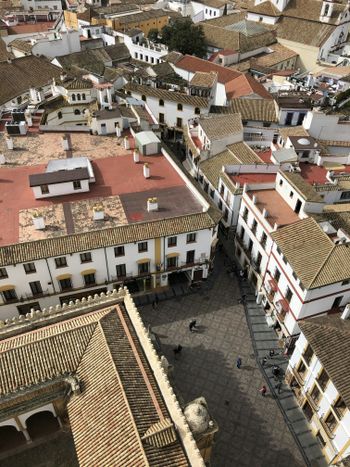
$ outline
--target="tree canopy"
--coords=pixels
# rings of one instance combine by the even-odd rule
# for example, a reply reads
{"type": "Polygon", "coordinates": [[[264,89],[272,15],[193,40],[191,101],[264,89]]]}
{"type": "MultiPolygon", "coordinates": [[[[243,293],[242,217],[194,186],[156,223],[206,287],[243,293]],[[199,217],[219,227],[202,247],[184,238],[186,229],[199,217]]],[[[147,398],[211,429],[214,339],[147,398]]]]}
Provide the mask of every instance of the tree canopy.
{"type": "Polygon", "coordinates": [[[163,27],[161,34],[161,41],[168,46],[170,51],[174,50],[182,53],[196,56],[202,58],[206,55],[207,49],[206,39],[201,26],[193,23],[190,18],[178,18],[172,23],[163,27]]]}

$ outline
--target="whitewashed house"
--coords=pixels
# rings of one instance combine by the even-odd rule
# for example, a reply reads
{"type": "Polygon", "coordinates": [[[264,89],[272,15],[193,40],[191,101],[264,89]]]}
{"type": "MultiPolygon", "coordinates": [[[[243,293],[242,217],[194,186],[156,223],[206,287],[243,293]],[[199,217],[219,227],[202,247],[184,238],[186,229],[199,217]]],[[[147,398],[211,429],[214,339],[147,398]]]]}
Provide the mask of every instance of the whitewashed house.
{"type": "Polygon", "coordinates": [[[313,433],[317,439],[328,464],[333,465],[340,465],[350,454],[350,399],[349,395],[350,361],[349,347],[350,343],[349,305],[341,316],[338,314],[301,321],[300,325],[301,333],[297,341],[286,372],[286,379],[294,393],[301,408],[311,427],[313,433]]]}

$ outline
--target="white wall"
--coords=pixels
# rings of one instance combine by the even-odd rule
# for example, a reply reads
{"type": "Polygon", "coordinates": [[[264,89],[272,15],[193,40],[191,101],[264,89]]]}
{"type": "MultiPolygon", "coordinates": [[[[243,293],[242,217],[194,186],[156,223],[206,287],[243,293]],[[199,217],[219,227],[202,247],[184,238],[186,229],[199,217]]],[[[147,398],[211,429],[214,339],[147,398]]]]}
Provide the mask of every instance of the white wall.
{"type": "Polygon", "coordinates": [[[250,21],[260,22],[261,18],[263,23],[272,25],[276,24],[279,18],[278,17],[274,17],[263,15],[255,14],[257,13],[248,12],[247,15],[247,20],[250,21]]]}
{"type": "Polygon", "coordinates": [[[309,111],[306,116],[303,123],[303,127],[315,138],[319,139],[337,141],[349,141],[350,122],[339,123],[339,115],[327,115],[322,112],[313,111],[309,111]]]}
{"type": "Polygon", "coordinates": [[[81,47],[80,43],[79,32],[71,30],[60,34],[56,39],[44,40],[40,40],[33,45],[32,50],[32,55],[43,55],[49,59],[81,51],[81,47]]]}
{"type": "Polygon", "coordinates": [[[46,198],[65,195],[76,193],[86,192],[90,190],[89,185],[89,180],[80,180],[81,185],[81,189],[74,189],[73,182],[68,182],[52,184],[48,185],[49,190],[49,194],[42,194],[40,186],[32,187],[33,192],[36,199],[46,198]]]}

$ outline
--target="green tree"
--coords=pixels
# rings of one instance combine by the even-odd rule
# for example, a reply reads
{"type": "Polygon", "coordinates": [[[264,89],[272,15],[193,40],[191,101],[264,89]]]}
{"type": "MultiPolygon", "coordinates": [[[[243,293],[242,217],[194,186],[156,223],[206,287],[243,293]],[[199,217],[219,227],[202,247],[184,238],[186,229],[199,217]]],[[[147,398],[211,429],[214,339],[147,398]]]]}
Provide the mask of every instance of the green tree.
{"type": "Polygon", "coordinates": [[[178,18],[171,24],[164,26],[161,32],[161,41],[168,46],[170,51],[174,50],[185,54],[194,55],[201,58],[205,57],[207,50],[207,44],[201,25],[196,25],[188,18],[178,18]]]}
{"type": "Polygon", "coordinates": [[[158,31],[159,30],[155,28],[151,28],[147,36],[149,40],[153,42],[159,42],[158,31]]]}

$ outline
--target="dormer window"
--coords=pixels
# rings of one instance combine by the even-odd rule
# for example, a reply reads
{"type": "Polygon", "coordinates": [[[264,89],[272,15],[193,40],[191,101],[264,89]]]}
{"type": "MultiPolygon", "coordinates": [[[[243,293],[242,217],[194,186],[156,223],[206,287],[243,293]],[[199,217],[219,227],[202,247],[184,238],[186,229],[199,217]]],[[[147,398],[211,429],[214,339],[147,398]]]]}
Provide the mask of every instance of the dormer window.
{"type": "Polygon", "coordinates": [[[178,111],[182,111],[183,109],[183,105],[180,103],[177,104],[177,109],[178,111]]]}

